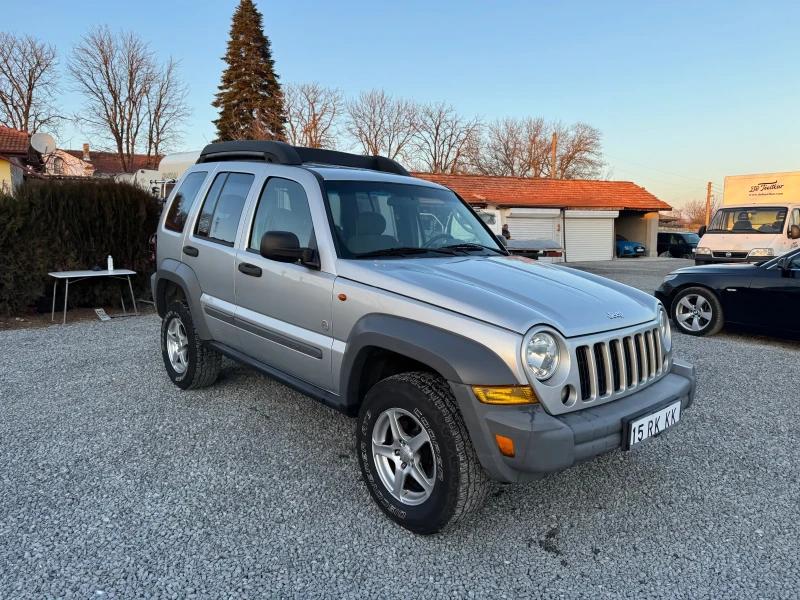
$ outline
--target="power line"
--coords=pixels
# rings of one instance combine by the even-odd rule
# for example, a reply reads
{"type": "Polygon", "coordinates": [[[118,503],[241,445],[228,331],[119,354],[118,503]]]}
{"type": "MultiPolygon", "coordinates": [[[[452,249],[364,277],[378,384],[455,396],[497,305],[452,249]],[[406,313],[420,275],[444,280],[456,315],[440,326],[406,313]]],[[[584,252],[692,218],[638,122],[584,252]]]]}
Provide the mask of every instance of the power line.
{"type": "Polygon", "coordinates": [[[620,160],[627,163],[644,168],[656,171],[661,173],[684,178],[687,179],[698,181],[705,183],[705,181],[701,179],[673,173],[651,167],[630,161],[617,157],[610,155],[606,154],[604,155],[616,160],[620,160]]]}
{"type": "Polygon", "coordinates": [[[666,181],[639,174],[614,167],[614,169],[633,176],[640,177],[661,183],[695,190],[696,189],[702,191],[702,188],[699,186],[692,186],[681,183],[681,184],[666,181]]]}

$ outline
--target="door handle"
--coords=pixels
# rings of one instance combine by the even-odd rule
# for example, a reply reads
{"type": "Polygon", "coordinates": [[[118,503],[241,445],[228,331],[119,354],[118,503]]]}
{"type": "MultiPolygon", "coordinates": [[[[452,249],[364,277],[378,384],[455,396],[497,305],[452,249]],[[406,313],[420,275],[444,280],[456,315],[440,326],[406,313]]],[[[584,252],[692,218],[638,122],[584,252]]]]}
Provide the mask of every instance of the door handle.
{"type": "Polygon", "coordinates": [[[199,255],[199,251],[197,248],[190,246],[184,246],[182,250],[184,254],[188,255],[189,256],[196,257],[199,255]]]}
{"type": "Polygon", "coordinates": [[[262,269],[256,266],[249,263],[240,263],[238,266],[238,270],[243,274],[255,277],[260,277],[262,274],[262,269]]]}

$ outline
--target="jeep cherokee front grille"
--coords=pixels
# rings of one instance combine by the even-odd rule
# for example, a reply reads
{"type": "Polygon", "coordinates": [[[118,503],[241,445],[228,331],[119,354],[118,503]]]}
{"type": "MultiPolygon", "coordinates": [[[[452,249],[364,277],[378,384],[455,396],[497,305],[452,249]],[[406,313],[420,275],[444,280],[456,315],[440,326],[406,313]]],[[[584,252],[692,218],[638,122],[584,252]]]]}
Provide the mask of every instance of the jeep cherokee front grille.
{"type": "Polygon", "coordinates": [[[576,359],[580,384],[580,399],[584,402],[590,402],[599,398],[604,399],[644,386],[663,374],[665,356],[662,347],[658,328],[655,327],[588,345],[581,345],[576,348],[576,359]]]}

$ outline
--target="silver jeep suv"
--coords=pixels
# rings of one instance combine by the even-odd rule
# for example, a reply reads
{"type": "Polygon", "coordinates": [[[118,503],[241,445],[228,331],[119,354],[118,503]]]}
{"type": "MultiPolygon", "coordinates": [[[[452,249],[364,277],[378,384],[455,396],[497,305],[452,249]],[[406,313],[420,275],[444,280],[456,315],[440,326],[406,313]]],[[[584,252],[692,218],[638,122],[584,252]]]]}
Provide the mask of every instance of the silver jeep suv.
{"type": "Polygon", "coordinates": [[[512,256],[465,201],[444,187],[413,178],[395,161],[264,141],[209,144],[170,195],[157,232],[157,271],[152,278],[152,291],[162,323],[161,341],[164,364],[171,380],[184,390],[213,384],[223,355],[257,370],[345,414],[357,417],[356,448],[367,490],[387,516],[415,533],[432,534],[452,525],[480,506],[493,480],[506,483],[531,481],[619,448],[627,449],[677,423],[695,398],[694,367],[672,358],[672,337],[666,313],[655,297],[597,276],[512,256]]]}

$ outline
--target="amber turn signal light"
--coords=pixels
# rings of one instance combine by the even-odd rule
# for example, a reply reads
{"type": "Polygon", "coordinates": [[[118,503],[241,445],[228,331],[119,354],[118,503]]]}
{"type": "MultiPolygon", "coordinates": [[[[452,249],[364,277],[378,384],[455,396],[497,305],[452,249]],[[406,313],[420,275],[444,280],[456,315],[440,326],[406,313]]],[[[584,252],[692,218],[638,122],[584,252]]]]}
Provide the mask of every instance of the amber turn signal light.
{"type": "Polygon", "coordinates": [[[502,455],[509,457],[514,457],[515,453],[513,441],[509,438],[495,433],[495,439],[499,449],[502,455]]]}
{"type": "Polygon", "coordinates": [[[472,386],[472,389],[479,401],[483,403],[499,405],[513,405],[538,403],[538,399],[533,389],[529,386],[524,386],[472,386]]]}

